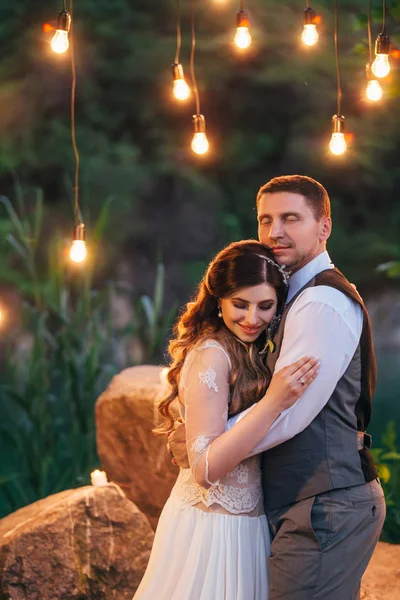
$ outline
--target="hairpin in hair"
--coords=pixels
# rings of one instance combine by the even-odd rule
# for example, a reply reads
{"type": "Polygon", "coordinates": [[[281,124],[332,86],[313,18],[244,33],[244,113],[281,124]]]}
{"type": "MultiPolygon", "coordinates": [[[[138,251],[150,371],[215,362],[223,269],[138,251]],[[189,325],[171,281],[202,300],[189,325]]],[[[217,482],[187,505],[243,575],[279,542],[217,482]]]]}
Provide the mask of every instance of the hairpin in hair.
{"type": "Polygon", "coordinates": [[[285,271],[286,265],[280,265],[268,257],[260,254],[256,254],[256,256],[257,256],[264,259],[270,264],[276,268],[280,272],[284,282],[287,287],[289,284],[289,276],[287,272],[285,271]]]}

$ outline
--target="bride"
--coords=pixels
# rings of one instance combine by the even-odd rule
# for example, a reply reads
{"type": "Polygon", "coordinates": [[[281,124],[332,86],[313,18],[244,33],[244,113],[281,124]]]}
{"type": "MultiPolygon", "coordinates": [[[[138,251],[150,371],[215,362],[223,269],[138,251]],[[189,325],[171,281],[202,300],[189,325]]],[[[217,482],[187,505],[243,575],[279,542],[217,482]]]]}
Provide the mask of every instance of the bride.
{"type": "Polygon", "coordinates": [[[176,398],[186,427],[187,445],[190,468],[181,470],[160,517],[148,566],[133,600],[268,600],[267,559],[270,547],[268,524],[263,508],[259,456],[246,457],[283,410],[291,407],[317,376],[319,366],[316,358],[305,357],[274,374],[272,378],[264,364],[264,352],[273,345],[268,340],[269,327],[273,319],[277,319],[283,308],[287,289],[286,275],[267,248],[254,240],[230,243],[210,264],[193,301],[186,305],[175,328],[175,336],[168,347],[172,360],[168,375],[169,393],[158,405],[164,421],[156,433],[169,433],[175,424],[169,407],[176,398]],[[255,403],[256,407],[225,433],[226,419],[255,403]]]}

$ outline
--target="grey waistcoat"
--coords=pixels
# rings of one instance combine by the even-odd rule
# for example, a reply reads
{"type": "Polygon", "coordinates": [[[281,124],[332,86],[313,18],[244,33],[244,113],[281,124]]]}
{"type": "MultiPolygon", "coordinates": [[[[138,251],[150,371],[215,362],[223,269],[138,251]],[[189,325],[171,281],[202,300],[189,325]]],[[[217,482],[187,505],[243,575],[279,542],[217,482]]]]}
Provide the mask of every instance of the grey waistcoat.
{"type": "Polygon", "coordinates": [[[291,439],[263,453],[262,458],[262,470],[265,504],[265,510],[271,510],[337,488],[349,487],[373,480],[377,475],[371,454],[366,446],[359,450],[357,442],[357,432],[365,431],[369,423],[371,411],[371,402],[376,380],[376,367],[369,318],[361,298],[344,276],[336,269],[329,269],[317,275],[298,292],[285,309],[279,328],[274,340],[276,350],[268,355],[267,364],[273,372],[281,347],[286,318],[294,301],[303,290],[314,285],[326,285],[334,287],[347,295],[360,304],[364,314],[363,329],[359,345],[346,371],[337,384],[333,393],[325,406],[308,427],[291,439]]]}

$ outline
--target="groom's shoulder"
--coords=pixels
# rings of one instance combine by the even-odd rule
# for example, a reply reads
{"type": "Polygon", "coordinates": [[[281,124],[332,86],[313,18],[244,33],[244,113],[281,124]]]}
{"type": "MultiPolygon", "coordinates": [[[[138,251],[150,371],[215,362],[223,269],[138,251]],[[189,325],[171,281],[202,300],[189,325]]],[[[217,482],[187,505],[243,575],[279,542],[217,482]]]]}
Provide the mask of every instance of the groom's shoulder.
{"type": "Polygon", "coordinates": [[[309,287],[302,291],[294,302],[292,308],[296,311],[307,306],[315,308],[319,305],[329,307],[338,313],[343,314],[354,311],[357,313],[361,310],[358,304],[345,293],[333,287],[326,285],[318,285],[309,287]]]}

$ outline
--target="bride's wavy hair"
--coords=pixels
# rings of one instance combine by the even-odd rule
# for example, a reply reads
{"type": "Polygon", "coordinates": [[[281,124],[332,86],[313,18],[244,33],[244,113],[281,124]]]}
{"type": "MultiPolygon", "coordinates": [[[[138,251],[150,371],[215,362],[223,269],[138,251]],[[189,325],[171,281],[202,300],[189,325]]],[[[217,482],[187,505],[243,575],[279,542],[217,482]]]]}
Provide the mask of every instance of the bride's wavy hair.
{"type": "Polygon", "coordinates": [[[224,324],[223,320],[218,315],[218,305],[219,299],[231,296],[240,289],[265,283],[271,285],[277,292],[277,314],[282,313],[287,293],[287,283],[270,249],[255,240],[245,240],[232,243],[221,251],[217,255],[210,263],[193,300],[184,306],[173,331],[174,337],[170,343],[168,349],[171,361],[167,377],[169,385],[168,394],[158,403],[158,409],[164,419],[160,426],[153,430],[156,434],[165,434],[173,429],[174,418],[171,412],[171,404],[178,396],[178,388],[183,364],[189,352],[202,339],[211,338],[220,342],[230,356],[232,365],[230,372],[230,397],[229,416],[234,415],[260,400],[265,393],[270,379],[270,374],[259,352],[260,342],[265,341],[265,333],[255,342],[247,344],[238,339],[224,324]]]}

